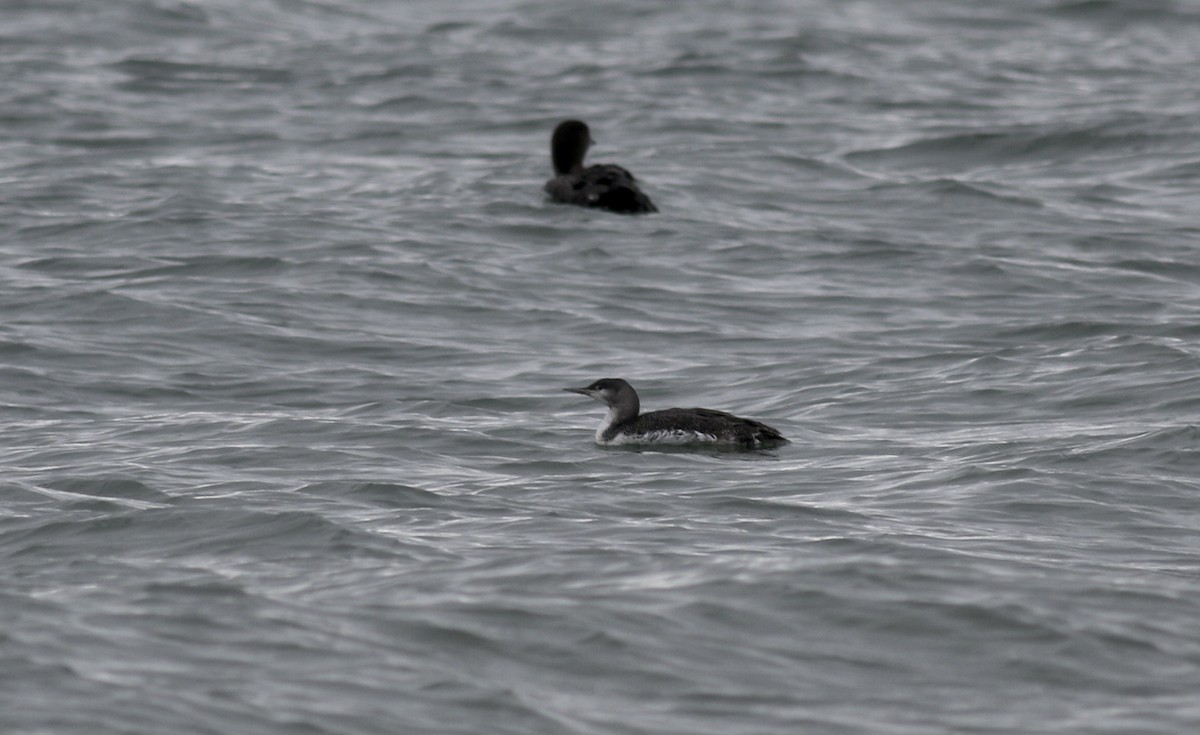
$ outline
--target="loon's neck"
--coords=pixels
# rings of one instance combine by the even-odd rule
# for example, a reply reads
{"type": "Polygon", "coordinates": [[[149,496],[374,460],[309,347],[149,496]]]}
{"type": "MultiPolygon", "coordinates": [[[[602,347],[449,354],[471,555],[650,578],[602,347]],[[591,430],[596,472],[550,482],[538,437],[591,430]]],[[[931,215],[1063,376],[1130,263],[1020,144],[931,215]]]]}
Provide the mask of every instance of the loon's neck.
{"type": "Polygon", "coordinates": [[[611,437],[607,436],[610,430],[616,424],[619,412],[617,406],[611,406],[595,434],[595,441],[598,443],[603,443],[611,437]]]}
{"type": "Polygon", "coordinates": [[[617,404],[610,406],[606,415],[595,434],[596,443],[603,443],[612,439],[619,427],[637,416],[637,408],[626,405],[617,404]]]}

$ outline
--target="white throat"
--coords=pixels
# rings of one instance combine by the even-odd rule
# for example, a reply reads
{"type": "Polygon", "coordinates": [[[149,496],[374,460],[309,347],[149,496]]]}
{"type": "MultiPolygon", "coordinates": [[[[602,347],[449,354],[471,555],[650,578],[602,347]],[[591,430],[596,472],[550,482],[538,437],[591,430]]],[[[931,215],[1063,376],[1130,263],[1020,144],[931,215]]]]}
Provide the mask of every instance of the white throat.
{"type": "Polygon", "coordinates": [[[601,444],[605,444],[604,435],[615,422],[618,414],[618,410],[617,406],[611,406],[602,422],[596,431],[595,436],[596,443],[601,444]]]}

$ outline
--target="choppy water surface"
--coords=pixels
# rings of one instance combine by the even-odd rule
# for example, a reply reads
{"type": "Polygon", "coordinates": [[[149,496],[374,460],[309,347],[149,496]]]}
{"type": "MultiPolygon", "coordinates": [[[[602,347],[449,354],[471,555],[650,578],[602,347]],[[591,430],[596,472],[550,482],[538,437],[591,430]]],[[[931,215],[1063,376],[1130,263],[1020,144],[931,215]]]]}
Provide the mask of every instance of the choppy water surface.
{"type": "Polygon", "coordinates": [[[17,733],[1101,733],[1186,733],[1200,725],[1200,225],[1199,5],[1188,2],[887,2],[667,3],[442,2],[59,0],[0,4],[0,483],[0,730],[17,733]],[[704,405],[766,420],[793,439],[779,451],[747,455],[600,450],[591,441],[604,407],[560,390],[608,375],[629,378],[647,408],[704,405]],[[632,168],[662,213],[634,219],[543,202],[551,127],[567,115],[591,122],[595,158],[632,168]]]}

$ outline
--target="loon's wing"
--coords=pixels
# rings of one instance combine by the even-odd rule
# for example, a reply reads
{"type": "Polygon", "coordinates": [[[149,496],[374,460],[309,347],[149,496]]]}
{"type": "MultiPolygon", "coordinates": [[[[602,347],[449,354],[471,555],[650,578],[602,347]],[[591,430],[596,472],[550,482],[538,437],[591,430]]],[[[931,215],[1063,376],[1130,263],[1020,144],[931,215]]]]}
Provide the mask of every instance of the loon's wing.
{"type": "Polygon", "coordinates": [[[638,188],[635,177],[624,168],[613,164],[601,164],[592,166],[575,175],[567,174],[555,177],[546,183],[545,190],[555,201],[583,206],[601,208],[620,213],[649,213],[658,211],[649,198],[638,188]]]}
{"type": "Polygon", "coordinates": [[[749,448],[787,443],[781,433],[766,424],[713,409],[696,408],[688,409],[675,408],[649,412],[638,416],[632,428],[636,434],[647,435],[659,433],[694,434],[698,441],[706,441],[700,437],[712,437],[709,441],[742,445],[749,448]]]}

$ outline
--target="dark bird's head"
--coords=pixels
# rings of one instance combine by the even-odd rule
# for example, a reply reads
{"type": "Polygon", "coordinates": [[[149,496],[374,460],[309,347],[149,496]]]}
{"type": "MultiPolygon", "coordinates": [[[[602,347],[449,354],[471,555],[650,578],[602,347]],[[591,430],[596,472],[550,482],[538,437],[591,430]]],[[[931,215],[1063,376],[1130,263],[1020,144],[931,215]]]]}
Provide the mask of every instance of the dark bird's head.
{"type": "Polygon", "coordinates": [[[593,143],[588,126],[584,122],[577,120],[567,120],[560,123],[554,131],[551,142],[552,161],[557,175],[569,174],[582,169],[584,158],[588,149],[593,143]]]}
{"type": "Polygon", "coordinates": [[[605,378],[596,381],[586,387],[578,388],[565,388],[566,391],[577,393],[590,397],[610,407],[621,405],[627,411],[632,407],[632,414],[636,415],[640,407],[637,393],[629,383],[619,378],[605,378]]]}

